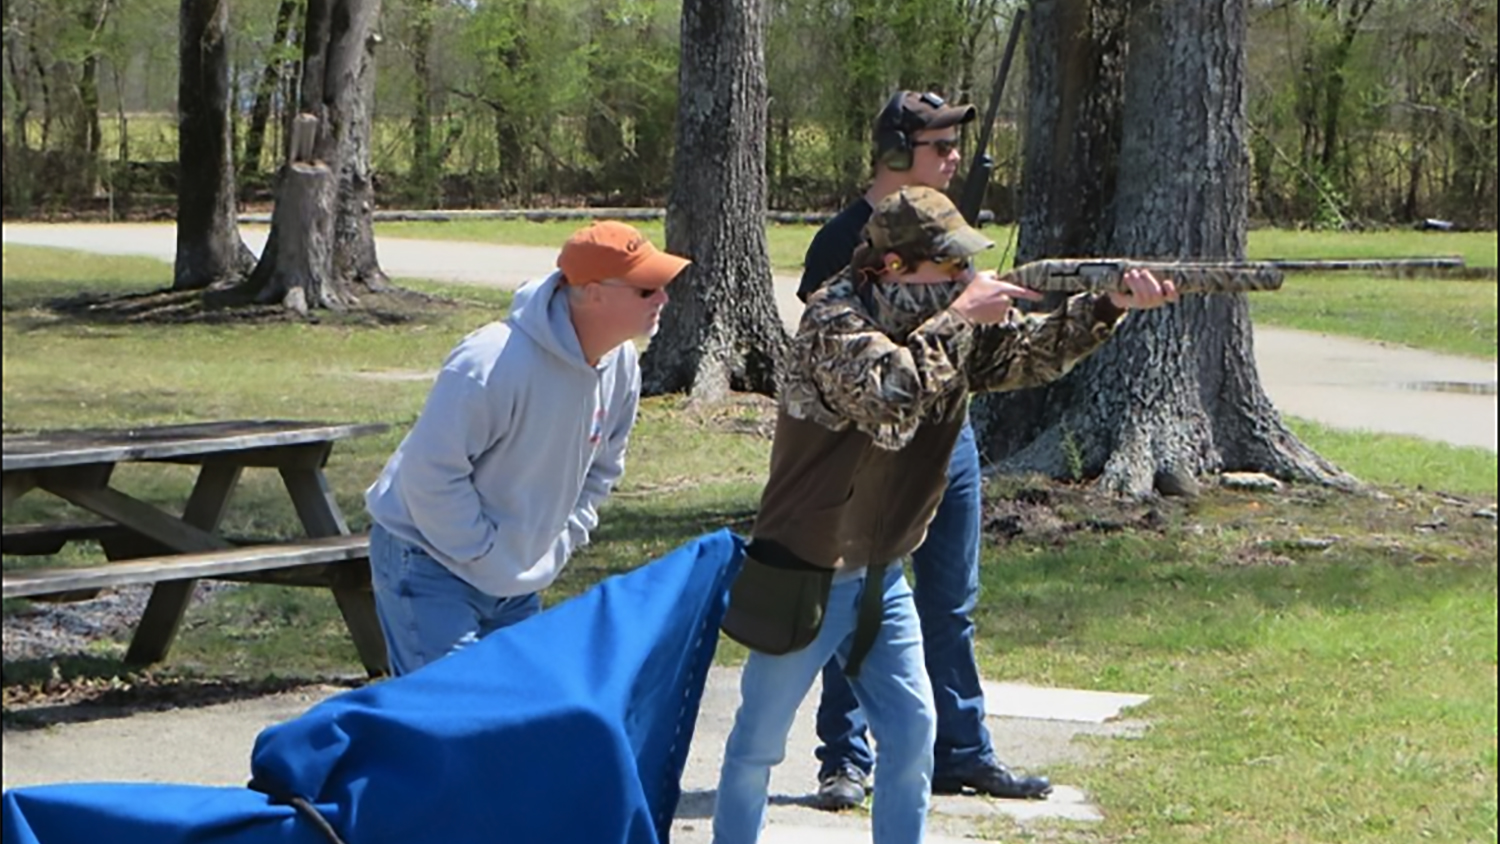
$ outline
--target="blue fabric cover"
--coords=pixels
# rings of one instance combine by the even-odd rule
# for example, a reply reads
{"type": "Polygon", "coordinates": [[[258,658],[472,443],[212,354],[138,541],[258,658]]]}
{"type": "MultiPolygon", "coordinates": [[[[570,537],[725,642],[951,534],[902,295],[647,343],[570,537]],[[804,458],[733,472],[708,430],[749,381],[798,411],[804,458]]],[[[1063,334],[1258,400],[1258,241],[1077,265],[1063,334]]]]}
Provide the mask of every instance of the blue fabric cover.
{"type": "Polygon", "coordinates": [[[269,794],[246,788],[148,784],[77,784],[19,788],[4,792],[2,837],[7,844],[60,844],[107,841],[119,844],[327,844],[319,832],[278,798],[295,794],[311,801],[349,844],[630,842],[666,842],[680,793],[680,781],[730,585],[742,559],[741,541],[726,530],[707,535],[638,570],[612,578],[572,600],[408,675],[329,698],[295,720],[270,727],[258,736],[251,760],[253,784],[269,794]]]}

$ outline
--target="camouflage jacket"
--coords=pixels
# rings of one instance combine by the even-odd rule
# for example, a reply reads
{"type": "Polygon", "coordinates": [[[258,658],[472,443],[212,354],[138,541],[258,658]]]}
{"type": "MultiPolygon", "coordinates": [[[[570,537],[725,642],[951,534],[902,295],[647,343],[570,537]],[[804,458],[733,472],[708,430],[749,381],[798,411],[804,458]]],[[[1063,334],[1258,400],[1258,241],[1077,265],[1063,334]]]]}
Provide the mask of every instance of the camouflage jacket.
{"type": "Polygon", "coordinates": [[[842,274],[811,296],[793,347],[796,356],[784,380],[769,473],[752,534],[758,543],[773,543],[804,561],[827,568],[852,569],[899,560],[920,545],[944,492],[949,459],[962,427],[969,391],[1019,388],[1052,381],[1110,336],[1116,320],[1101,322],[1095,317],[1096,295],[1078,295],[1053,314],[1024,315],[1016,312],[1006,324],[977,327],[946,310],[921,322],[920,313],[878,316],[855,287],[852,275],[842,274]],[[881,323],[917,326],[898,337],[881,323]]]}
{"type": "Polygon", "coordinates": [[[836,432],[854,428],[870,436],[877,447],[891,451],[905,447],[922,423],[946,421],[961,415],[970,392],[1011,390],[1044,384],[1059,378],[1112,335],[1117,319],[1102,323],[1094,317],[1099,294],[1078,294],[1052,313],[1026,314],[1013,310],[1007,322],[977,327],[948,309],[935,314],[904,337],[894,336],[884,323],[857,289],[854,273],[847,268],[810,298],[793,343],[793,360],[780,387],[781,407],[790,417],[811,421],[836,432]]]}

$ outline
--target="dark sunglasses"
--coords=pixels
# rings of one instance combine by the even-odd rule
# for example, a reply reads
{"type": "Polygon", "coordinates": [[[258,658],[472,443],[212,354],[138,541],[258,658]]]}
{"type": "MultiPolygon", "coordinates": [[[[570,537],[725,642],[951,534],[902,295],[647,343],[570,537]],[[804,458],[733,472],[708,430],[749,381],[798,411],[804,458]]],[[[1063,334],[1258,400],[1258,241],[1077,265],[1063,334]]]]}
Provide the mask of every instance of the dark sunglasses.
{"type": "Polygon", "coordinates": [[[656,289],[640,287],[623,283],[613,283],[605,281],[597,282],[600,286],[624,288],[635,291],[638,297],[642,299],[649,299],[657,292],[656,289]]]}
{"type": "Polygon", "coordinates": [[[959,141],[955,139],[942,138],[932,140],[916,141],[912,142],[912,146],[932,146],[937,153],[941,156],[946,156],[950,154],[959,147],[959,141]]]}
{"type": "Polygon", "coordinates": [[[953,274],[967,272],[971,266],[970,257],[939,256],[930,259],[934,264],[946,272],[953,274]]]}

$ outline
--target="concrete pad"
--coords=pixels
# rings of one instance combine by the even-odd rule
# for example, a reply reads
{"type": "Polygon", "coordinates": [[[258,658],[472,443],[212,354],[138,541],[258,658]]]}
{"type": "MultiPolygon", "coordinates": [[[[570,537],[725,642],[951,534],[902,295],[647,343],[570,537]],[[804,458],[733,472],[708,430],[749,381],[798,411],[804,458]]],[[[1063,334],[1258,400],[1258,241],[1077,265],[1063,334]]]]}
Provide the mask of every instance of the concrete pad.
{"type": "MultiPolygon", "coordinates": [[[[818,827],[804,827],[770,824],[763,831],[759,840],[760,844],[868,844],[871,840],[870,832],[865,830],[833,829],[818,827]]],[[[924,838],[925,844],[972,844],[973,839],[962,839],[939,835],[928,834],[924,838]]]]}
{"type": "Polygon", "coordinates": [[[1089,802],[1083,790],[1068,786],[1056,786],[1046,800],[1006,800],[982,798],[971,796],[938,796],[933,798],[933,813],[938,814],[970,818],[1007,817],[1019,822],[1028,822],[1040,820],[1062,820],[1084,822],[1098,822],[1104,820],[1101,811],[1089,802]]]}
{"type": "Polygon", "coordinates": [[[1120,716],[1123,709],[1139,705],[1149,700],[1150,695],[1038,687],[1024,684],[984,681],[982,685],[988,717],[996,717],[1072,721],[1100,724],[1120,716]]]}
{"type": "Polygon", "coordinates": [[[256,737],[265,727],[295,718],[324,699],[345,690],[331,686],[313,686],[289,692],[197,707],[138,713],[56,725],[41,729],[4,729],[3,789],[58,783],[97,782],[134,782],[185,783],[218,786],[243,786],[250,778],[250,754],[256,737]]]}
{"type": "MultiPolygon", "coordinates": [[[[234,786],[246,783],[254,738],[266,726],[294,718],[318,702],[343,690],[329,686],[315,686],[277,695],[159,712],[120,713],[79,710],[69,713],[78,717],[44,729],[10,726],[4,732],[6,763],[3,768],[5,789],[47,783],[98,781],[173,782],[234,786]]],[[[789,739],[785,762],[773,769],[765,844],[869,842],[869,812],[826,813],[811,807],[817,769],[813,715],[819,695],[816,685],[803,703],[789,739]]],[[[707,844],[711,839],[711,820],[724,742],[739,702],[739,669],[716,666],[710,671],[682,784],[683,791],[673,825],[673,839],[680,844],[707,844]]],[[[1004,817],[1020,822],[1048,819],[1089,822],[1102,816],[1078,788],[1059,786],[1046,801],[997,800],[975,796],[935,796],[927,841],[931,844],[959,844],[983,820],[1004,817]]],[[[1114,736],[1129,733],[1127,722],[1115,721],[1105,725],[1076,721],[1000,718],[990,723],[1001,758],[1022,770],[1041,772],[1050,764],[1085,761],[1099,748],[1073,739],[1081,735],[1114,736]]]]}

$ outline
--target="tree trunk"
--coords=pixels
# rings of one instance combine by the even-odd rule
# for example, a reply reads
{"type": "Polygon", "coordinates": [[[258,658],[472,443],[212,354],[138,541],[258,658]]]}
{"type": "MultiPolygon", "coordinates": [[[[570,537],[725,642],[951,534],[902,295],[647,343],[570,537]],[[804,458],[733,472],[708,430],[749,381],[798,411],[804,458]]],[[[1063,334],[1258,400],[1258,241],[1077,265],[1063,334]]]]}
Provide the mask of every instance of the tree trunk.
{"type": "Polygon", "coordinates": [[[260,302],[278,302],[299,312],[309,308],[343,309],[356,300],[349,282],[363,280],[373,289],[385,283],[375,258],[372,229],[373,194],[369,184],[369,112],[365,99],[372,93],[373,75],[368,43],[379,8],[379,0],[308,0],[300,103],[303,112],[293,122],[288,163],[279,174],[271,231],[259,261],[240,294],[260,302]],[[334,218],[348,214],[354,219],[338,221],[334,218]]]}
{"type": "Polygon", "coordinates": [[[412,115],[410,120],[412,143],[411,176],[411,188],[418,207],[435,207],[438,203],[438,182],[441,161],[434,156],[432,137],[431,104],[431,75],[429,57],[432,44],[433,15],[437,12],[432,0],[415,0],[412,9],[414,17],[411,48],[413,77],[412,115]]]}
{"type": "MultiPolygon", "coordinates": [[[[1123,7],[1103,0],[1037,0],[1029,48],[1031,123],[1027,130],[1022,260],[1069,253],[1154,258],[1240,259],[1244,256],[1248,195],[1244,71],[1245,3],[1241,0],[1138,0],[1123,7]]],[[[1129,316],[1117,336],[1060,382],[1040,390],[987,397],[976,404],[976,416],[991,459],[1004,471],[1040,472],[1059,477],[1095,477],[1109,490],[1144,495],[1164,476],[1235,470],[1263,471],[1283,478],[1352,486],[1354,480],[1306,448],[1283,425],[1257,380],[1247,299],[1242,294],[1192,297],[1164,310],[1129,316]]]]}
{"type": "Polygon", "coordinates": [[[69,172],[71,185],[69,191],[76,199],[86,201],[94,195],[97,189],[102,140],[99,113],[99,98],[98,75],[100,62],[97,41],[98,32],[102,29],[110,7],[104,5],[95,10],[90,5],[80,12],[81,22],[92,29],[87,48],[88,52],[81,59],[75,88],[77,96],[69,140],[70,163],[69,172]]]}
{"type": "Polygon", "coordinates": [[[1464,36],[1459,67],[1462,81],[1454,103],[1456,113],[1449,121],[1453,123],[1454,217],[1470,227],[1479,228],[1494,225],[1495,205],[1494,179],[1495,163],[1496,56],[1493,47],[1486,49],[1477,34],[1486,24],[1493,28],[1493,21],[1486,22],[1476,9],[1466,6],[1461,13],[1464,36]]]}
{"type": "Polygon", "coordinates": [[[787,339],[775,305],[764,228],[767,207],[765,161],[766,116],[765,21],[763,0],[684,0],[682,14],[677,143],[666,221],[667,249],[695,261],[669,290],[672,298],[664,314],[661,330],[643,358],[643,390],[649,394],[688,391],[694,401],[713,401],[734,390],[774,395],[777,372],[785,359],[787,339]]]}
{"type": "Polygon", "coordinates": [[[9,213],[24,214],[30,211],[33,198],[35,163],[29,139],[29,129],[32,107],[26,47],[19,35],[20,23],[10,16],[15,13],[13,9],[7,9],[7,28],[4,53],[6,81],[13,94],[13,104],[9,104],[4,116],[9,122],[5,139],[3,179],[4,207],[9,213]]]}
{"type": "MultiPolygon", "coordinates": [[[[1322,150],[1319,158],[1323,174],[1331,178],[1337,175],[1336,183],[1341,191],[1348,188],[1346,168],[1339,166],[1338,155],[1341,138],[1340,128],[1345,91],[1347,67],[1351,58],[1354,43],[1364,20],[1373,7],[1375,0],[1353,0],[1344,19],[1338,41],[1329,49],[1329,57],[1324,65],[1325,77],[1323,81],[1326,100],[1323,117],[1322,150]]],[[[1337,15],[1337,3],[1330,6],[1330,14],[1337,15]]]]}
{"type": "MultiPolygon", "coordinates": [[[[348,291],[357,286],[376,293],[389,289],[388,278],[379,265],[373,229],[375,198],[371,163],[372,115],[375,94],[376,64],[374,52],[377,40],[371,32],[362,42],[362,54],[356,83],[340,92],[346,123],[340,139],[338,192],[334,230],[334,277],[338,286],[348,291]]],[[[370,21],[378,20],[380,0],[365,0],[370,21]]]]}
{"type": "Polygon", "coordinates": [[[257,294],[257,302],[278,303],[299,314],[306,314],[311,307],[340,310],[346,306],[331,275],[333,264],[334,177],[328,167],[320,162],[293,161],[284,168],[273,215],[273,228],[279,233],[274,277],[279,283],[265,286],[257,294]]]}
{"type": "Polygon", "coordinates": [[[259,172],[267,127],[270,119],[272,99],[282,78],[287,63],[281,54],[281,50],[286,46],[292,18],[298,4],[297,0],[281,0],[278,6],[277,16],[270,48],[256,91],[250,117],[250,124],[246,135],[244,155],[240,163],[242,177],[259,172]]]}
{"type": "Polygon", "coordinates": [[[190,290],[238,282],[254,267],[255,259],[238,232],[230,120],[228,8],[221,0],[180,0],[179,131],[179,163],[177,232],[173,290],[190,290]]]}
{"type": "MultiPolygon", "coordinates": [[[[525,139],[520,127],[520,116],[511,112],[503,99],[490,101],[494,112],[494,126],[501,193],[513,196],[529,195],[531,181],[528,177],[525,139]]],[[[530,60],[530,46],[523,29],[508,43],[497,48],[497,58],[513,79],[517,78],[530,60]]],[[[517,14],[522,21],[529,19],[529,4],[523,2],[517,14]]]]}

